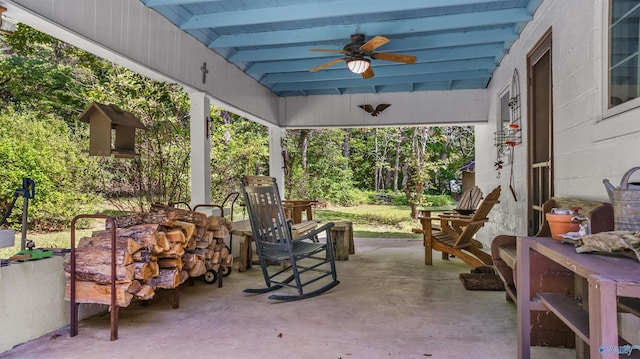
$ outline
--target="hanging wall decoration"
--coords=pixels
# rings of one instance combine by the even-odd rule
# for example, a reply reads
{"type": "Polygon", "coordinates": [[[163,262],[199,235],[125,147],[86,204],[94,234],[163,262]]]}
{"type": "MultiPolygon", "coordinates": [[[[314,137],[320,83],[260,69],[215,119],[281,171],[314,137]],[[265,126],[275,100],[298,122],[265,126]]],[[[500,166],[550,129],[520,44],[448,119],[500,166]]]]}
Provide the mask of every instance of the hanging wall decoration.
{"type": "Polygon", "coordinates": [[[494,137],[494,143],[497,149],[497,156],[495,164],[498,179],[500,177],[501,171],[505,163],[511,165],[510,174],[510,185],[509,187],[515,201],[517,201],[517,196],[513,181],[513,161],[514,147],[522,143],[521,120],[521,108],[520,85],[518,69],[514,69],[511,85],[508,106],[510,110],[509,122],[503,125],[501,130],[495,132],[494,137]]]}

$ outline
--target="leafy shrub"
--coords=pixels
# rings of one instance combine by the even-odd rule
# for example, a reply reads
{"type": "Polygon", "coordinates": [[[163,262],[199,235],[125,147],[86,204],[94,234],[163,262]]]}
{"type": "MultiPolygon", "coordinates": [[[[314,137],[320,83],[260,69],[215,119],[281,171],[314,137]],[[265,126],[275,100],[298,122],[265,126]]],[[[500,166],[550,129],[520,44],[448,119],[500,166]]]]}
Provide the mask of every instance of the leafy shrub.
{"type": "Polygon", "coordinates": [[[367,193],[363,191],[356,188],[350,187],[347,188],[342,182],[338,182],[332,184],[330,189],[329,198],[328,197],[330,203],[341,206],[355,206],[361,204],[368,203],[368,198],[367,193]]]}
{"type": "MultiPolygon", "coordinates": [[[[30,202],[29,213],[29,228],[36,230],[56,230],[68,227],[73,216],[82,213],[93,212],[92,203],[96,203],[97,196],[93,194],[95,176],[99,173],[94,161],[82,153],[75,139],[64,122],[50,118],[42,118],[36,114],[19,114],[10,109],[0,114],[0,161],[3,165],[0,171],[0,209],[5,210],[13,198],[15,190],[22,187],[22,178],[29,177],[35,181],[35,198],[30,202]]],[[[21,225],[21,210],[17,207],[7,222],[11,227],[18,230],[21,225]]],[[[22,200],[19,199],[16,206],[21,207],[22,200]]]]}
{"type": "Polygon", "coordinates": [[[450,205],[454,203],[451,197],[447,195],[423,195],[423,199],[426,206],[446,206],[450,205]]]}

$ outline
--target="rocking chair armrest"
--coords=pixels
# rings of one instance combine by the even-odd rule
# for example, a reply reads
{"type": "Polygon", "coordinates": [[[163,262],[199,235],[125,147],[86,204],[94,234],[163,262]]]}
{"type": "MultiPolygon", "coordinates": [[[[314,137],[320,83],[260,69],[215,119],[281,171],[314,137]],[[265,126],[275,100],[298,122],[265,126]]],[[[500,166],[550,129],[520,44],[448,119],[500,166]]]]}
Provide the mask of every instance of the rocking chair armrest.
{"type": "Polygon", "coordinates": [[[431,217],[419,216],[418,219],[424,219],[433,220],[431,221],[436,220],[441,220],[444,218],[438,217],[431,217]]]}
{"type": "Polygon", "coordinates": [[[300,236],[293,239],[292,241],[294,242],[301,241],[307,239],[312,239],[317,235],[323,232],[325,232],[329,233],[329,232],[334,225],[334,223],[332,222],[328,222],[320,227],[300,236]]]}

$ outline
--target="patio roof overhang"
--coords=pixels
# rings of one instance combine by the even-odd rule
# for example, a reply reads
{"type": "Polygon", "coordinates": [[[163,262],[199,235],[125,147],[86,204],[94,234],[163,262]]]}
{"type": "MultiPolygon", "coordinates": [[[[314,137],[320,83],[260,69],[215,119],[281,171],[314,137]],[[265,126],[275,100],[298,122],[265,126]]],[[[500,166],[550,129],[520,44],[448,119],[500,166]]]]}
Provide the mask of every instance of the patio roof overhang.
{"type": "Polygon", "coordinates": [[[0,0],[0,4],[8,9],[7,16],[155,79],[179,83],[192,93],[200,92],[211,98],[212,102],[253,120],[283,128],[322,127],[361,127],[442,124],[486,123],[490,104],[486,88],[496,67],[543,0],[408,0],[404,1],[372,0],[361,2],[350,0],[264,0],[248,1],[220,0],[130,0],[108,1],[64,0],[49,1],[25,0],[0,0]],[[371,60],[376,76],[367,80],[350,72],[342,62],[312,74],[309,69],[337,58],[343,54],[308,51],[312,48],[340,49],[355,32],[365,33],[367,40],[378,34],[392,40],[375,51],[412,55],[418,57],[415,64],[371,60]],[[393,104],[382,114],[374,118],[356,106],[368,103],[374,106],[380,103],[393,104]]]}

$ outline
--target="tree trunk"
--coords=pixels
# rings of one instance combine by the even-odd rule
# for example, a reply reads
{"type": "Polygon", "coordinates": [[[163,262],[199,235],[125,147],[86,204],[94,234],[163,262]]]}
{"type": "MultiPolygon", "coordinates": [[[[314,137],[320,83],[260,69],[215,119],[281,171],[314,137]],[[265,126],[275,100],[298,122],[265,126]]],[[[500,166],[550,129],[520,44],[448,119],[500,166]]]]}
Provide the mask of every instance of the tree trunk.
{"type": "Polygon", "coordinates": [[[400,162],[401,146],[403,138],[401,133],[399,133],[396,144],[396,150],[394,167],[393,186],[393,191],[396,192],[398,191],[399,169],[400,171],[400,162]]]}
{"type": "Polygon", "coordinates": [[[344,129],[345,133],[343,143],[343,149],[342,153],[343,157],[347,159],[347,160],[343,166],[343,170],[344,170],[348,169],[349,163],[348,158],[349,160],[349,149],[350,133],[351,129],[344,129]]]}
{"type": "Polygon", "coordinates": [[[308,141],[309,131],[304,129],[299,131],[301,136],[300,141],[300,145],[302,157],[301,161],[302,169],[306,171],[307,165],[307,161],[308,141]]]}

